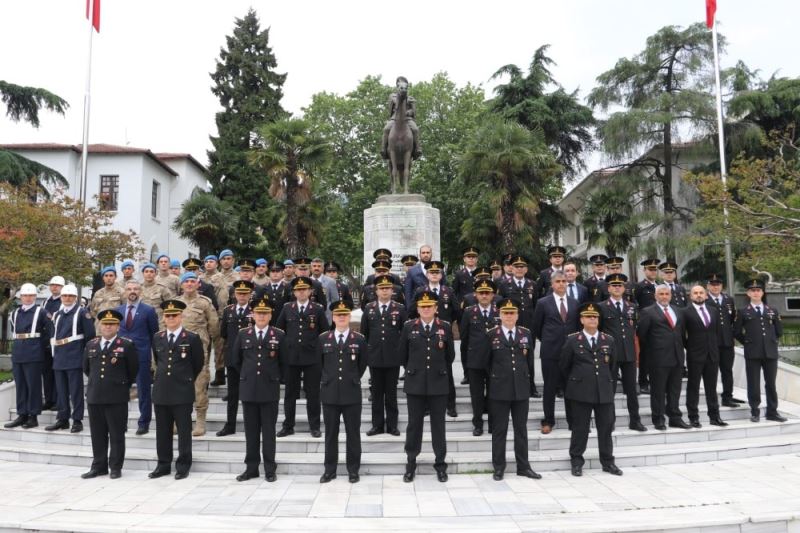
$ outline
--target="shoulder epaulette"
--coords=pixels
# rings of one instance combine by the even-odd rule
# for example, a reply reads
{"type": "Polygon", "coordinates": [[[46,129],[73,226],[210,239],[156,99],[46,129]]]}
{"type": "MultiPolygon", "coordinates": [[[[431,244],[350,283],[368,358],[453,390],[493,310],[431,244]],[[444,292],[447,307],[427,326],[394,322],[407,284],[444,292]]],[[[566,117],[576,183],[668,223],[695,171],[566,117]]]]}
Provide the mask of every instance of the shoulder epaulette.
{"type": "Polygon", "coordinates": [[[236,304],[231,304],[227,305],[224,309],[225,310],[231,309],[235,307],[236,304]]]}
{"type": "Polygon", "coordinates": [[[530,329],[522,326],[517,326],[518,329],[529,333],[531,332],[530,329]]]}
{"type": "Polygon", "coordinates": [[[198,292],[198,297],[202,299],[204,299],[208,301],[208,303],[213,305],[212,300],[208,297],[202,294],[199,294],[198,292]]]}
{"type": "Polygon", "coordinates": [[[575,337],[580,334],[578,333],[580,332],[574,332],[569,334],[568,333],[568,337],[575,337]]]}
{"type": "Polygon", "coordinates": [[[350,332],[357,337],[359,337],[363,339],[365,338],[365,336],[359,332],[353,331],[350,332]]]}
{"type": "Polygon", "coordinates": [[[269,326],[271,330],[272,329],[273,329],[282,333],[285,334],[285,331],[280,328],[273,326],[269,326]]]}

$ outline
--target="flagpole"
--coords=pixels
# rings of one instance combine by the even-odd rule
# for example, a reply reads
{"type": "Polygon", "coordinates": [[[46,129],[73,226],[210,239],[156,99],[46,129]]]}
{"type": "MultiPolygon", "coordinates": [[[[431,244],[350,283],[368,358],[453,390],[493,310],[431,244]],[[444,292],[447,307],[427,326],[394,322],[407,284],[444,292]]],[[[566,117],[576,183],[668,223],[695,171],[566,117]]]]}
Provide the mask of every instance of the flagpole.
{"type": "MultiPolygon", "coordinates": [[[[716,93],[717,118],[719,151],[721,179],[724,191],[727,191],[727,172],[723,124],[723,116],[719,54],[718,49],[717,26],[716,16],[714,17],[712,28],[712,39],[714,58],[716,93]]],[[[730,294],[733,296],[735,292],[735,283],[733,271],[732,254],[731,242],[728,231],[729,227],[729,214],[726,202],[723,206],[724,223],[726,232],[724,241],[726,277],[730,294]]]]}
{"type": "Polygon", "coordinates": [[[87,179],[88,149],[90,109],[91,91],[92,42],[94,29],[93,25],[95,4],[93,0],[87,2],[89,11],[88,16],[89,37],[88,46],[88,53],[85,94],[84,101],[82,147],[79,198],[82,204],[84,210],[86,207],[86,200],[88,184],[87,179]]]}

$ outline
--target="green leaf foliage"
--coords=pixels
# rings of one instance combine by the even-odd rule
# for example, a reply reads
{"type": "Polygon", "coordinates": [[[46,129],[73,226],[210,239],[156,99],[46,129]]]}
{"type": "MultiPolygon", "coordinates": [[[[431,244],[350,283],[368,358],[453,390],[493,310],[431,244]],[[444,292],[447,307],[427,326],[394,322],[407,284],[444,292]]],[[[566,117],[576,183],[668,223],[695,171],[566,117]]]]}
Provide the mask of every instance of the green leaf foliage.
{"type": "Polygon", "coordinates": [[[40,124],[39,115],[40,110],[44,109],[64,115],[65,111],[69,108],[69,104],[62,98],[42,88],[21,86],[0,80],[0,99],[6,105],[7,115],[12,121],[17,122],[21,120],[29,123],[34,127],[38,128],[40,124]]]}

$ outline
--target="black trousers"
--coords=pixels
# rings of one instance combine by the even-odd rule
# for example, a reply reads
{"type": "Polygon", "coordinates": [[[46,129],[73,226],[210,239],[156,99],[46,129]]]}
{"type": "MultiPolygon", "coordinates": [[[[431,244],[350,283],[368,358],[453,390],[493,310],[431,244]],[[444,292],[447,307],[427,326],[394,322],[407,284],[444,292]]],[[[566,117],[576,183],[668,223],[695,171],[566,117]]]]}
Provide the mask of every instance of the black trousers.
{"type": "Polygon", "coordinates": [[[125,455],[125,431],[127,426],[128,412],[128,403],[94,404],[89,403],[88,407],[93,457],[91,468],[100,471],[121,471],[125,455]]]}
{"type": "Polygon", "coordinates": [[[346,433],[346,464],[348,473],[358,473],[360,468],[361,451],[360,430],[360,423],[362,406],[360,403],[347,405],[323,404],[322,408],[325,427],[325,448],[324,465],[325,473],[335,473],[338,462],[338,439],[341,419],[343,419],[346,433]]]}
{"type": "Polygon", "coordinates": [[[602,465],[607,466],[614,463],[612,432],[615,417],[614,402],[597,404],[571,400],[572,429],[569,452],[571,464],[575,466],[583,466],[584,462],[583,454],[586,450],[592,412],[594,412],[600,459],[602,465]]]}
{"type": "Polygon", "coordinates": [[[44,361],[42,369],[42,386],[45,402],[55,404],[57,400],[57,394],[56,385],[53,367],[53,358],[51,348],[44,349],[44,361]]]}
{"type": "Polygon", "coordinates": [[[672,367],[650,367],[650,397],[652,421],[656,425],[663,423],[665,413],[670,422],[681,420],[682,414],[679,405],[681,391],[683,366],[677,365],[672,367]]]}
{"type": "Polygon", "coordinates": [[[370,374],[372,386],[372,396],[371,415],[372,427],[380,429],[393,430],[398,428],[398,412],[397,389],[399,377],[399,367],[376,367],[370,366],[370,374]]]}
{"type": "MultiPolygon", "coordinates": [[[[636,388],[637,378],[636,361],[629,362],[621,362],[617,365],[620,372],[623,391],[626,396],[627,404],[627,408],[631,424],[640,422],[638,395],[636,388]]],[[[616,370],[613,375],[617,375],[616,370]]]]}
{"type": "Polygon", "coordinates": [[[54,376],[56,381],[57,393],[57,421],[67,421],[71,418],[75,421],[82,421],[84,414],[84,376],[81,369],[71,369],[67,370],[54,370],[54,376]],[[72,409],[69,408],[71,403],[72,409]]]}
{"type": "Polygon", "coordinates": [[[506,452],[507,432],[510,412],[512,421],[514,440],[514,450],[517,472],[529,469],[528,450],[527,424],[529,409],[529,399],[518,401],[505,401],[490,399],[490,411],[493,422],[492,445],[492,461],[494,470],[504,471],[506,466],[506,452]]]}
{"type": "Polygon", "coordinates": [[[453,374],[453,367],[451,362],[447,367],[448,375],[448,389],[447,404],[446,406],[448,410],[454,410],[456,406],[455,402],[456,396],[454,379],[453,374]]]}
{"type": "Polygon", "coordinates": [[[16,402],[17,414],[21,416],[37,416],[41,413],[42,407],[42,370],[43,366],[41,362],[33,362],[29,363],[12,363],[12,372],[16,388],[16,402]]]}
{"type": "Polygon", "coordinates": [[[717,384],[717,377],[719,369],[718,363],[708,358],[703,362],[695,362],[687,361],[688,375],[686,398],[686,405],[688,416],[690,420],[699,420],[699,411],[698,407],[699,399],[699,390],[701,379],[703,383],[709,419],[719,418],[719,403],[716,390],[717,384]]]}
{"type": "Polygon", "coordinates": [[[429,411],[432,443],[435,456],[435,470],[443,472],[448,468],[445,462],[446,453],[445,422],[445,414],[447,402],[447,395],[426,396],[409,394],[407,397],[409,422],[406,431],[405,451],[407,455],[407,468],[413,471],[416,465],[416,459],[421,450],[423,425],[426,407],[429,411]]]}
{"type": "Polygon", "coordinates": [[[777,359],[746,359],[747,390],[748,398],[748,402],[751,409],[751,414],[759,414],[761,401],[761,387],[760,380],[761,374],[763,371],[767,406],[766,407],[766,415],[769,416],[777,415],[778,399],[776,387],[777,363],[777,359]]]}
{"type": "Polygon", "coordinates": [[[227,411],[226,426],[235,431],[236,429],[236,420],[238,412],[239,400],[239,392],[240,376],[236,367],[226,366],[228,395],[227,404],[227,411]]]}
{"type": "Polygon", "coordinates": [[[306,396],[306,408],[310,430],[320,430],[320,415],[321,411],[320,396],[321,363],[317,364],[300,366],[290,365],[287,380],[284,399],[284,417],[283,428],[293,429],[295,425],[296,401],[299,395],[302,380],[302,386],[306,396]]]}
{"type": "Polygon", "coordinates": [[[638,382],[640,387],[648,386],[650,382],[649,377],[651,369],[649,367],[649,363],[647,354],[645,350],[640,350],[639,357],[639,365],[638,382]]]}
{"type": "Polygon", "coordinates": [[[555,403],[557,391],[559,388],[563,389],[563,380],[561,371],[558,365],[558,359],[542,359],[541,361],[543,378],[544,382],[542,401],[543,405],[544,417],[541,421],[541,425],[546,425],[555,426],[555,403]]]}
{"type": "Polygon", "coordinates": [[[158,469],[166,472],[170,472],[173,455],[173,425],[177,427],[178,439],[178,455],[175,465],[176,472],[184,473],[189,471],[192,461],[192,425],[191,416],[193,405],[189,404],[167,405],[154,404],[156,423],[156,441],[158,469]]]}
{"type": "MultiPolygon", "coordinates": [[[[472,417],[472,423],[474,428],[483,428],[483,414],[489,406],[488,394],[489,378],[488,372],[482,369],[467,368],[467,373],[469,380],[469,386],[473,416],[472,417]]],[[[489,412],[489,424],[490,431],[493,427],[493,417],[491,409],[489,412]]]]}
{"type": "MultiPolygon", "coordinates": [[[[258,474],[261,461],[263,457],[265,474],[275,473],[276,469],[275,455],[276,451],[276,426],[278,414],[278,402],[257,403],[253,402],[242,402],[246,443],[245,463],[247,472],[258,474]]],[[[235,379],[239,380],[238,372],[235,379]]],[[[231,367],[227,367],[229,372],[231,367]]]]}
{"type": "Polygon", "coordinates": [[[730,401],[733,397],[733,388],[734,384],[733,371],[735,356],[735,352],[734,347],[725,347],[719,346],[719,368],[723,391],[722,392],[722,401],[730,401]]]}

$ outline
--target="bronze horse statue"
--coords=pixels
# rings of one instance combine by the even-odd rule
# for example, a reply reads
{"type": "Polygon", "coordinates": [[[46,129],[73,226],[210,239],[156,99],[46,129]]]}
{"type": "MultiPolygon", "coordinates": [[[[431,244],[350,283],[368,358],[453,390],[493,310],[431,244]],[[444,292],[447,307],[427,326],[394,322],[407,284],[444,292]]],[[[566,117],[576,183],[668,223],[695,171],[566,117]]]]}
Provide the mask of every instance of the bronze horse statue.
{"type": "Polygon", "coordinates": [[[391,178],[391,193],[395,195],[402,181],[403,194],[408,194],[408,184],[414,146],[414,137],[407,118],[408,95],[408,82],[399,82],[397,89],[397,97],[395,115],[388,134],[389,169],[391,178]]]}

